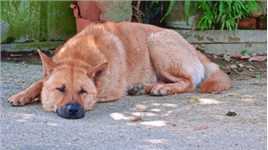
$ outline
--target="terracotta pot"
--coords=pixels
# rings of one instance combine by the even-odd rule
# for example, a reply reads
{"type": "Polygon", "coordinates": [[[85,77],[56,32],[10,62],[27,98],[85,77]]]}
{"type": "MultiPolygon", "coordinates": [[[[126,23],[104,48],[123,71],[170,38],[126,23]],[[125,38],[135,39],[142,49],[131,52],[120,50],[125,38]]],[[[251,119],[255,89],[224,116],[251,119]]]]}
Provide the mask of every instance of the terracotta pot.
{"type": "Polygon", "coordinates": [[[239,21],[238,28],[243,29],[256,29],[256,27],[257,23],[256,18],[245,18],[243,19],[242,19],[239,21]]]}
{"type": "Polygon", "coordinates": [[[85,28],[85,27],[91,23],[95,22],[99,22],[100,20],[101,11],[96,1],[73,1],[72,5],[71,3],[71,8],[73,9],[73,13],[76,18],[76,24],[77,32],[79,32],[85,28]]]}
{"type": "Polygon", "coordinates": [[[77,33],[81,31],[87,26],[91,23],[92,23],[92,21],[85,19],[80,18],[76,18],[76,25],[77,33]]]}
{"type": "Polygon", "coordinates": [[[82,18],[87,19],[93,22],[96,22],[100,20],[100,16],[101,12],[100,8],[98,6],[97,2],[93,1],[79,1],[77,2],[80,12],[81,19],[82,18]]]}
{"type": "Polygon", "coordinates": [[[257,28],[260,29],[267,29],[267,16],[265,15],[266,16],[261,16],[257,18],[257,28]]]}

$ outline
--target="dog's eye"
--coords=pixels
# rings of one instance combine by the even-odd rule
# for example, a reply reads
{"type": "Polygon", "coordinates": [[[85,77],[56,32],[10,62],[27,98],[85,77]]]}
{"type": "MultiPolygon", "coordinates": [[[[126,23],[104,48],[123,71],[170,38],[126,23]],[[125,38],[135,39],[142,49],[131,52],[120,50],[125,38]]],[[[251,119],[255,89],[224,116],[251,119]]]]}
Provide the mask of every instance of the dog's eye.
{"type": "Polygon", "coordinates": [[[86,91],[82,88],[81,89],[78,93],[80,94],[78,95],[86,94],[88,92],[86,91]]]}
{"type": "Polygon", "coordinates": [[[65,85],[61,85],[63,86],[56,88],[57,90],[63,93],[65,92],[65,85]]]}

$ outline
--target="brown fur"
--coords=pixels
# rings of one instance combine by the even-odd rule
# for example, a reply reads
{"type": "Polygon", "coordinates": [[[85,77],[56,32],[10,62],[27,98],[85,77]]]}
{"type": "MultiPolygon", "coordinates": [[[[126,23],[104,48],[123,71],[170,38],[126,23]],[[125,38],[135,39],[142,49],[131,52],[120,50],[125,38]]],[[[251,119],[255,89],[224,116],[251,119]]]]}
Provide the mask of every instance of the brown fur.
{"type": "Polygon", "coordinates": [[[153,95],[168,95],[193,91],[205,76],[205,80],[201,85],[201,92],[217,92],[231,88],[231,82],[228,76],[223,72],[205,56],[199,52],[182,37],[177,33],[173,31],[149,25],[125,22],[117,23],[108,22],[101,24],[92,24],[69,40],[59,49],[52,59],[48,57],[39,51],[43,66],[44,75],[42,79],[36,82],[28,88],[8,99],[14,105],[23,105],[27,103],[31,103],[34,98],[40,95],[42,104],[45,110],[54,112],[57,108],[70,102],[76,102],[80,104],[87,110],[92,109],[96,102],[116,101],[126,94],[127,89],[138,84],[143,84],[145,89],[145,93],[153,95]],[[61,91],[64,86],[64,92],[61,91]]]}
{"type": "Polygon", "coordinates": [[[214,92],[221,92],[221,91],[229,89],[231,86],[231,80],[229,78],[223,71],[220,70],[216,72],[210,75],[210,76],[207,80],[203,81],[200,87],[200,92],[205,93],[205,92],[209,93],[214,92]]]}

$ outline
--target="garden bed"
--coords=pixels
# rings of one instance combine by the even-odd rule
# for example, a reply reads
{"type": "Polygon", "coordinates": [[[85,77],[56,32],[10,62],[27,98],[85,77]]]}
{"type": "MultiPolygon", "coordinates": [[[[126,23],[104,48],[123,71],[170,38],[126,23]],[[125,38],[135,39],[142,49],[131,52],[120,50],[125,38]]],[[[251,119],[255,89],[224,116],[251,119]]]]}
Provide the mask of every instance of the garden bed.
{"type": "Polygon", "coordinates": [[[266,38],[267,31],[265,30],[243,30],[229,31],[223,30],[225,31],[217,30],[200,31],[184,30],[177,30],[177,32],[181,33],[184,38],[191,43],[195,45],[198,49],[203,51],[207,53],[216,54],[223,54],[236,55],[240,53],[241,51],[246,50],[253,52],[251,53],[262,54],[266,54],[267,52],[267,36],[266,38]]]}

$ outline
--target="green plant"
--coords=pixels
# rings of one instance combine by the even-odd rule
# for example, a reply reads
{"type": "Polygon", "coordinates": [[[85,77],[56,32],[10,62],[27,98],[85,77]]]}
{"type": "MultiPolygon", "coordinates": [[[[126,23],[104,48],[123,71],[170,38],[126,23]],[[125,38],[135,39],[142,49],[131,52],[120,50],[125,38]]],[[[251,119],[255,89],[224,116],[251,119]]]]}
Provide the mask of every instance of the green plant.
{"type": "Polygon", "coordinates": [[[188,24],[188,18],[189,18],[191,11],[191,7],[192,9],[191,4],[192,4],[190,0],[186,0],[185,2],[184,0],[184,9],[185,21],[186,19],[188,24]]]}
{"type": "MultiPolygon", "coordinates": [[[[259,7],[256,1],[257,0],[247,1],[236,0],[220,1],[213,1],[201,0],[203,1],[194,2],[196,4],[192,6],[197,8],[197,10],[201,12],[201,15],[197,23],[197,27],[201,29],[201,30],[214,29],[222,29],[233,30],[237,29],[238,21],[241,19],[246,17],[250,15],[250,13],[258,9],[259,7]]],[[[191,1],[185,1],[184,6],[185,16],[187,17],[189,16],[189,12],[191,9],[191,1]]]]}
{"type": "Polygon", "coordinates": [[[176,2],[175,0],[170,0],[168,3],[167,9],[166,10],[164,14],[161,18],[160,22],[162,22],[167,18],[165,17],[169,16],[172,11],[173,7],[175,6],[176,2]]]}
{"type": "Polygon", "coordinates": [[[136,1],[136,6],[134,6],[134,16],[137,18],[139,18],[139,21],[145,23],[162,24],[165,20],[170,14],[176,3],[176,0],[171,0],[167,1],[136,1]]]}
{"type": "Polygon", "coordinates": [[[257,72],[255,76],[255,77],[257,80],[261,80],[261,73],[259,72],[257,72]]]}
{"type": "Polygon", "coordinates": [[[254,53],[250,50],[248,49],[242,49],[244,50],[240,51],[240,55],[245,56],[250,56],[254,53]]]}

